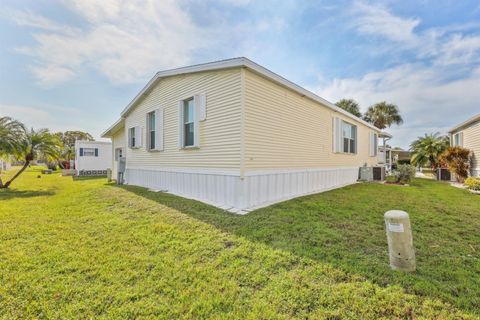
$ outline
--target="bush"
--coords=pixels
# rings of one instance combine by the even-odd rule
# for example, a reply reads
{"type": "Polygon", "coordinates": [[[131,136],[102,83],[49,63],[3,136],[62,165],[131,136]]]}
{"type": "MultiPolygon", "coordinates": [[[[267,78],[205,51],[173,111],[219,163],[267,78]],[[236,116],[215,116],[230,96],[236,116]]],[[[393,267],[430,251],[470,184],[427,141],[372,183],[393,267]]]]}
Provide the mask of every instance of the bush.
{"type": "Polygon", "coordinates": [[[396,179],[397,184],[398,183],[407,183],[411,181],[414,177],[416,172],[416,168],[413,166],[405,164],[401,164],[403,165],[398,165],[398,167],[394,174],[396,179]]]}
{"type": "Polygon", "coordinates": [[[480,178],[479,178],[470,177],[465,180],[464,184],[467,188],[471,190],[480,191],[480,178]]]}
{"type": "Polygon", "coordinates": [[[470,156],[470,150],[465,148],[459,147],[450,147],[440,156],[439,161],[443,164],[445,164],[452,173],[455,173],[456,177],[459,182],[463,182],[468,176],[470,156]]]}

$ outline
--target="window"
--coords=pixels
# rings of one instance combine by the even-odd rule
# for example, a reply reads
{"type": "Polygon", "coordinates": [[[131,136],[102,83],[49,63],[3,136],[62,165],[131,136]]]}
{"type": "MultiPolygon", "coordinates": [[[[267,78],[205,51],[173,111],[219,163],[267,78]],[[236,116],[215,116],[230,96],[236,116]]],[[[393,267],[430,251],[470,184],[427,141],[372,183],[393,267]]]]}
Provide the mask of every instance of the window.
{"type": "Polygon", "coordinates": [[[129,133],[130,143],[129,143],[131,148],[136,147],[136,143],[135,139],[136,141],[135,131],[135,127],[133,127],[129,129],[129,133]]]}
{"type": "Polygon", "coordinates": [[[461,146],[461,135],[460,133],[456,133],[454,136],[453,146],[461,146]]]}
{"type": "Polygon", "coordinates": [[[183,129],[184,135],[183,147],[189,147],[194,146],[195,140],[194,133],[195,135],[194,120],[194,98],[183,101],[183,129]]]}
{"type": "Polygon", "coordinates": [[[156,143],[155,139],[156,133],[156,116],[155,111],[154,111],[147,114],[147,121],[148,149],[152,150],[156,149],[156,143]]]}
{"type": "Polygon", "coordinates": [[[349,123],[342,121],[342,126],[343,148],[343,152],[346,153],[356,153],[356,139],[357,131],[356,126],[353,125],[349,123]]]}
{"type": "Polygon", "coordinates": [[[123,157],[123,149],[121,148],[116,148],[115,151],[115,161],[119,161],[119,159],[123,157]]]}
{"type": "Polygon", "coordinates": [[[83,150],[83,156],[88,156],[92,157],[96,156],[96,149],[94,148],[82,148],[83,150]]]}

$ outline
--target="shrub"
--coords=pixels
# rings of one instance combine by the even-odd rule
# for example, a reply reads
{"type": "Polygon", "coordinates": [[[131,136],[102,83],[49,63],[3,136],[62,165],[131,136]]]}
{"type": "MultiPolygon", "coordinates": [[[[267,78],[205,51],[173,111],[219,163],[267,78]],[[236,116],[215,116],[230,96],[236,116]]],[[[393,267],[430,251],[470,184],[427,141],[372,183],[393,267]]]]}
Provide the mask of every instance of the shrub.
{"type": "Polygon", "coordinates": [[[479,178],[470,177],[465,180],[464,184],[467,188],[471,190],[480,191],[480,178],[479,178]]]}
{"type": "Polygon", "coordinates": [[[460,147],[449,147],[445,152],[440,155],[439,161],[443,164],[445,164],[452,173],[455,173],[456,177],[459,182],[463,182],[468,176],[470,156],[470,150],[465,148],[460,147]]]}
{"type": "Polygon", "coordinates": [[[398,165],[398,167],[394,174],[396,178],[396,182],[401,183],[407,183],[411,181],[414,178],[416,171],[415,167],[410,165],[404,164],[400,165],[398,165]]]}

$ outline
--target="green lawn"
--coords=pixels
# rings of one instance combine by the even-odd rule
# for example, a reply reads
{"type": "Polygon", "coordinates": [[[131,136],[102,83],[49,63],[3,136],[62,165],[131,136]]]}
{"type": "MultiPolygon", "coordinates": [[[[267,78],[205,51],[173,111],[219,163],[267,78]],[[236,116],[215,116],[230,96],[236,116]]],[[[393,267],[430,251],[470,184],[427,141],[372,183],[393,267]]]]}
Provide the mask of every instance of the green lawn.
{"type": "Polygon", "coordinates": [[[0,317],[5,319],[30,318],[163,318],[272,319],[283,318],[370,319],[374,318],[427,319],[446,319],[479,318],[480,310],[480,197],[435,181],[415,180],[410,187],[374,184],[359,184],[278,204],[243,216],[233,215],[207,205],[167,194],[149,192],[144,188],[108,184],[102,179],[74,179],[57,175],[41,175],[32,169],[14,183],[11,190],[0,190],[0,317]],[[411,216],[419,271],[412,275],[389,270],[382,213],[391,208],[407,210],[411,216]]]}

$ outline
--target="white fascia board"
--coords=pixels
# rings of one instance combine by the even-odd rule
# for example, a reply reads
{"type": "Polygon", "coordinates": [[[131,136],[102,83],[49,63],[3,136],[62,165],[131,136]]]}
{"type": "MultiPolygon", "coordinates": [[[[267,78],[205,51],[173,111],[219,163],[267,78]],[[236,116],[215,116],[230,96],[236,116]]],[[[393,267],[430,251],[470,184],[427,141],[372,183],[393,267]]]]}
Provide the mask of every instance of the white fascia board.
{"type": "Polygon", "coordinates": [[[104,132],[101,135],[102,138],[109,138],[111,137],[122,128],[123,128],[125,119],[123,118],[121,118],[118,120],[112,125],[104,132]]]}
{"type": "Polygon", "coordinates": [[[452,134],[453,133],[462,129],[465,127],[467,127],[472,124],[478,121],[480,121],[480,114],[477,115],[473,117],[458,125],[448,131],[448,133],[452,134]]]}

